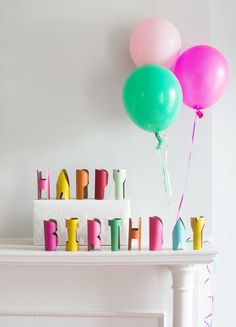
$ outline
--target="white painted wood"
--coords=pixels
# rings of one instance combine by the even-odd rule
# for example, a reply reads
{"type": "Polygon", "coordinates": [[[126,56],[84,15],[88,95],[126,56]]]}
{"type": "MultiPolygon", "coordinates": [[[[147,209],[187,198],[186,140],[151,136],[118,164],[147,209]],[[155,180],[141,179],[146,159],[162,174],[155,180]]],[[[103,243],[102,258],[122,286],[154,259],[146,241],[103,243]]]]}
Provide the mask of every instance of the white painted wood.
{"type": "Polygon", "coordinates": [[[136,250],[128,251],[126,247],[122,247],[120,251],[112,252],[109,247],[103,247],[101,251],[94,251],[88,252],[86,247],[80,247],[80,251],[76,252],[66,252],[64,247],[58,247],[58,251],[48,252],[44,251],[43,247],[38,246],[34,246],[23,241],[22,243],[14,244],[7,244],[2,241],[0,245],[0,264],[11,264],[48,265],[106,265],[110,266],[117,265],[159,265],[164,266],[190,264],[207,264],[213,261],[216,255],[216,251],[207,243],[201,251],[195,251],[190,249],[190,248],[185,251],[175,251],[168,249],[164,249],[160,251],[141,250],[140,252],[136,250]]]}
{"type": "Polygon", "coordinates": [[[172,286],[173,290],[173,327],[186,327],[193,326],[193,299],[194,281],[194,277],[196,269],[196,265],[175,265],[169,267],[172,274],[173,284],[172,286]]]}
{"type": "Polygon", "coordinates": [[[34,311],[21,310],[17,311],[0,311],[0,323],[12,327],[23,325],[26,327],[34,325],[34,327],[45,325],[43,327],[51,326],[52,320],[55,325],[59,327],[68,324],[71,326],[78,326],[78,322],[82,327],[101,327],[108,326],[117,327],[122,325],[124,327],[133,327],[131,326],[140,327],[144,326],[151,327],[164,327],[165,317],[164,313],[129,312],[83,312],[57,311],[34,311]],[[37,320],[36,318],[41,318],[37,320]]]}
{"type": "MultiPolygon", "coordinates": [[[[153,252],[147,250],[137,251],[127,251],[126,247],[117,252],[112,252],[109,247],[103,247],[101,251],[88,252],[84,246],[77,252],[71,253],[65,251],[64,247],[59,247],[57,251],[51,252],[45,252],[42,247],[32,245],[32,241],[23,241],[1,240],[0,245],[0,273],[1,289],[8,292],[7,302],[3,300],[0,305],[0,320],[10,322],[5,326],[15,327],[14,320],[16,316],[27,317],[21,321],[24,326],[30,326],[31,317],[45,317],[44,325],[48,323],[48,318],[52,316],[57,326],[55,318],[61,315],[68,318],[76,317],[81,325],[94,327],[94,319],[85,319],[86,311],[76,312],[76,305],[81,306],[81,298],[85,300],[86,295],[90,300],[83,308],[95,309],[99,311],[97,318],[96,326],[116,325],[117,321],[110,320],[113,311],[108,312],[109,319],[103,317],[102,305],[106,310],[115,309],[114,304],[108,305],[105,294],[108,286],[110,294],[112,282],[118,286],[113,290],[115,297],[120,287],[122,292],[129,291],[133,293],[132,301],[145,292],[143,278],[149,279],[148,267],[156,266],[162,269],[162,273],[167,274],[169,269],[172,275],[173,283],[173,327],[187,327],[192,326],[193,318],[193,293],[195,280],[194,273],[198,265],[212,262],[216,256],[216,252],[210,244],[205,244],[203,251],[194,251],[189,248],[185,251],[173,251],[169,249],[153,252]],[[22,309],[11,300],[16,298],[15,290],[21,292],[17,296],[26,306],[22,309]],[[92,298],[97,292],[103,297],[100,306],[95,306],[96,299],[91,302],[92,298]],[[64,288],[60,284],[70,275],[68,284],[64,288]],[[56,300],[55,290],[58,289],[60,301],[56,300]],[[118,272],[122,276],[120,281],[111,277],[118,276],[118,272]],[[108,281],[99,286],[102,278],[108,281]],[[148,272],[140,274],[140,267],[148,272]],[[131,286],[131,278],[136,280],[131,286]],[[21,285],[16,284],[19,278],[21,285]],[[56,310],[59,303],[60,309],[56,310]],[[71,300],[68,303],[68,295],[71,300]],[[29,300],[32,296],[33,302],[29,300]],[[43,286],[43,296],[41,290],[43,286]],[[141,293],[136,292],[140,289],[141,293]],[[46,305],[47,310],[43,309],[46,305]]],[[[148,320],[143,316],[142,325],[164,327],[164,320],[148,320]]],[[[132,326],[131,322],[126,324],[127,316],[126,316],[119,321],[124,326],[132,326]]],[[[162,294],[161,292],[156,299],[160,306],[162,294]]],[[[150,290],[155,290],[153,278],[153,288],[148,282],[150,290]]],[[[158,314],[165,312],[158,306],[158,314]]],[[[132,313],[120,312],[120,315],[128,315],[132,313]]],[[[154,278],[158,278],[158,271],[155,271],[154,278]]],[[[137,317],[132,320],[133,325],[140,326],[134,321],[137,317]]],[[[149,298],[154,297],[149,292],[149,298]]]]}

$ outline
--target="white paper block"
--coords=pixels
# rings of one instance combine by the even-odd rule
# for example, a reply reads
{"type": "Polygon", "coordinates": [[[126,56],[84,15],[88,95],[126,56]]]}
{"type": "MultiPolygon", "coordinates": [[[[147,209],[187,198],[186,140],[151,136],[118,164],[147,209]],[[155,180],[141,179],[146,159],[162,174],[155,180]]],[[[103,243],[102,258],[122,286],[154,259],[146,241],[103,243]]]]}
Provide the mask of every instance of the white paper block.
{"type": "Polygon", "coordinates": [[[130,202],[128,199],[122,200],[91,200],[87,199],[85,200],[35,200],[34,203],[33,228],[33,235],[34,245],[44,245],[44,239],[43,220],[48,219],[56,219],[58,226],[58,233],[57,231],[59,245],[65,245],[67,238],[67,230],[65,224],[65,220],[71,218],[79,218],[79,226],[77,234],[80,245],[87,245],[87,219],[98,218],[101,222],[101,237],[102,245],[111,245],[110,227],[108,224],[108,219],[118,218],[122,218],[122,225],[120,229],[121,245],[126,245],[128,237],[128,222],[131,215],[130,210],[130,202]]]}

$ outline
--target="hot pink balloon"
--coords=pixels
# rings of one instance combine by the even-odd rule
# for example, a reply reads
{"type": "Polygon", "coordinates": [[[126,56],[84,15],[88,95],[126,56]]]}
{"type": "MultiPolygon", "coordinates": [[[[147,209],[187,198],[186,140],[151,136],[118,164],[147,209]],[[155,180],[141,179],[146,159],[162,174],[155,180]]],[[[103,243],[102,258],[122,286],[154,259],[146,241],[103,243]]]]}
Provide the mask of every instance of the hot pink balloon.
{"type": "Polygon", "coordinates": [[[228,79],[228,65],[224,56],[216,49],[210,46],[204,45],[198,45],[200,46],[195,46],[185,51],[177,60],[174,69],[174,73],[177,77],[181,85],[183,93],[183,102],[192,109],[206,109],[212,105],[221,97],[225,90],[228,79]]]}
{"type": "Polygon", "coordinates": [[[137,66],[141,66],[147,64],[152,64],[161,65],[170,68],[178,57],[181,47],[181,38],[179,33],[175,26],[169,21],[165,19],[161,18],[152,18],[144,21],[137,25],[132,32],[130,39],[129,46],[130,54],[133,61],[137,66]]]}

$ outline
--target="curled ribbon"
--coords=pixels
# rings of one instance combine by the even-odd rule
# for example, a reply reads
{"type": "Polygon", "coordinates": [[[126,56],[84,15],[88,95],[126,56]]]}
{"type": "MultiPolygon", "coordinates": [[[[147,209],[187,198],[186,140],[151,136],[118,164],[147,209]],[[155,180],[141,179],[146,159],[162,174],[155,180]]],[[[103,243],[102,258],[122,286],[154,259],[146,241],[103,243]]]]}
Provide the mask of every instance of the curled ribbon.
{"type": "Polygon", "coordinates": [[[214,310],[214,304],[215,300],[213,288],[213,280],[215,269],[215,263],[213,263],[213,265],[212,270],[211,270],[209,265],[206,266],[207,272],[207,277],[204,282],[202,288],[203,290],[205,286],[210,280],[211,282],[211,293],[212,294],[208,295],[208,299],[210,300],[211,304],[211,309],[210,313],[207,314],[204,318],[204,322],[205,326],[210,327],[212,327],[214,310]]]}
{"type": "Polygon", "coordinates": [[[197,109],[196,114],[200,120],[204,115],[203,112],[199,110],[198,111],[197,109]]]}
{"type": "Polygon", "coordinates": [[[163,142],[163,140],[159,132],[155,132],[155,136],[157,140],[157,144],[156,149],[159,150],[160,150],[163,142]]]}
{"type": "Polygon", "coordinates": [[[204,115],[202,111],[200,110],[202,109],[204,109],[196,105],[192,108],[196,109],[196,114],[200,120],[204,115]]]}
{"type": "MultiPolygon", "coordinates": [[[[207,266],[206,264],[206,278],[205,278],[203,283],[202,284],[202,291],[209,282],[211,282],[211,288],[210,293],[211,294],[207,295],[207,299],[209,299],[211,303],[211,307],[210,311],[203,319],[203,324],[207,327],[212,327],[213,325],[214,310],[215,302],[214,289],[214,285],[215,265],[215,261],[214,263],[213,261],[212,266],[208,264],[207,266]]],[[[190,237],[189,237],[185,240],[188,242],[192,242],[192,238],[190,237]]],[[[210,241],[206,240],[204,240],[203,243],[211,243],[210,241]]]]}

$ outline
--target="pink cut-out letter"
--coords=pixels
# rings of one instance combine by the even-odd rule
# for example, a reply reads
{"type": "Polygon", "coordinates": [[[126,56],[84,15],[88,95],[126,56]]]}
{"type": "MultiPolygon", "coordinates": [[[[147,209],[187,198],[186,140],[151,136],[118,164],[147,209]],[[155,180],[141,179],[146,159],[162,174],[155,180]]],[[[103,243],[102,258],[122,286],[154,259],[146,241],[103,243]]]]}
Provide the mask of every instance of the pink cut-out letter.
{"type": "Polygon", "coordinates": [[[101,240],[100,236],[101,230],[101,223],[99,219],[88,219],[87,221],[88,239],[88,251],[97,249],[101,249],[101,240]]]}
{"type": "Polygon", "coordinates": [[[37,174],[38,190],[38,199],[41,200],[42,198],[42,191],[44,190],[46,194],[46,199],[49,200],[50,198],[50,174],[48,170],[46,171],[45,178],[42,177],[42,172],[41,170],[37,170],[37,174]]]}
{"type": "Polygon", "coordinates": [[[44,232],[45,246],[45,250],[48,251],[52,251],[56,250],[58,243],[57,228],[57,221],[53,219],[48,219],[50,220],[44,220],[44,232]]]}
{"type": "Polygon", "coordinates": [[[154,217],[149,217],[149,250],[154,251],[160,250],[163,244],[163,225],[162,221],[159,217],[153,216],[154,217]]]}

